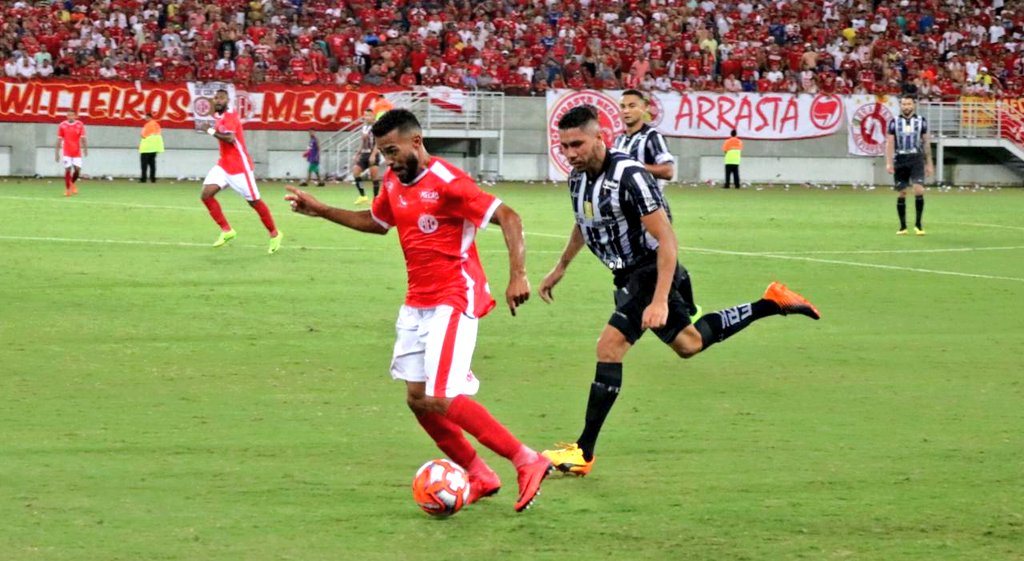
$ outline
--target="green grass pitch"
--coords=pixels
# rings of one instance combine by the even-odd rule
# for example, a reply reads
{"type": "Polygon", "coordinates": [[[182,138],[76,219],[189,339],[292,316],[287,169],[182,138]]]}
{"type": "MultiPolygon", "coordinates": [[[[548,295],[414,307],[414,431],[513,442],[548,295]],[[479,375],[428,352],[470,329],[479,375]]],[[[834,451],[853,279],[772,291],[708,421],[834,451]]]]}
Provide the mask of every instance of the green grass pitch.
{"type": "MultiPolygon", "coordinates": [[[[396,316],[406,279],[396,236],[368,236],[288,212],[280,183],[261,187],[286,238],[279,254],[266,255],[266,234],[255,214],[231,191],[219,197],[239,237],[224,249],[211,249],[217,229],[198,200],[198,184],[83,181],[77,198],[64,199],[60,181],[6,179],[0,190],[0,561],[181,561],[522,559],[839,560],[1024,560],[1024,221],[1024,190],[929,191],[923,237],[896,238],[895,196],[888,190],[790,188],[732,191],[702,187],[669,187],[682,261],[692,273],[699,303],[708,311],[755,299],[776,278],[808,296],[824,313],[819,323],[800,317],[770,317],[690,361],[679,360],[650,334],[627,356],[623,391],[598,444],[596,470],[585,479],[551,477],[530,512],[514,514],[515,473],[489,450],[481,452],[505,480],[503,492],[444,521],[429,519],[413,504],[409,484],[418,465],[440,455],[404,404],[404,387],[387,375],[396,316]]],[[[482,322],[473,368],[484,382],[478,399],[527,443],[538,449],[578,436],[593,372],[595,339],[612,310],[610,274],[585,250],[571,267],[549,307],[534,295],[515,319],[501,306],[482,322]]],[[[491,189],[523,216],[528,242],[528,269],[534,288],[555,262],[572,222],[564,185],[503,183],[491,189]]],[[[480,233],[478,244],[495,293],[504,293],[508,261],[497,228],[480,233]]],[[[355,194],[350,185],[314,190],[330,203],[349,206],[355,194]]]]}

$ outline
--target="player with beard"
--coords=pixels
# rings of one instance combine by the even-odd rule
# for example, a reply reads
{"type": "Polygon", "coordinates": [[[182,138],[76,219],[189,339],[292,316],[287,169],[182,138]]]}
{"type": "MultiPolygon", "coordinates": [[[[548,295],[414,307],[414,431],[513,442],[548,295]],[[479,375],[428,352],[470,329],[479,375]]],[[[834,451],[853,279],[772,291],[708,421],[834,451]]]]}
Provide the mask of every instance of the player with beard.
{"type": "Polygon", "coordinates": [[[525,249],[521,219],[515,211],[494,196],[481,190],[465,172],[425,151],[421,126],[412,111],[392,108],[371,127],[379,149],[390,168],[383,177],[383,189],[369,210],[353,211],[327,206],[303,191],[288,186],[292,210],[309,216],[320,217],[355,230],[382,235],[395,226],[407,265],[408,290],[396,324],[396,341],[390,368],[392,378],[406,382],[408,406],[439,449],[468,472],[471,486],[470,503],[499,492],[501,481],[463,434],[463,430],[516,466],[519,488],[514,510],[520,513],[533,502],[545,477],[554,469],[550,461],[523,444],[473,397],[481,384],[470,368],[480,319],[495,306],[474,241],[477,232],[492,223],[500,226],[508,249],[511,272],[505,300],[512,314],[531,294],[525,268],[525,249]]]}
{"type": "Polygon", "coordinates": [[[253,161],[246,148],[241,121],[237,113],[229,110],[229,98],[227,90],[221,89],[215,93],[213,104],[215,115],[215,124],[205,132],[219,140],[220,158],[215,166],[210,170],[203,183],[201,199],[213,219],[221,229],[221,233],[217,240],[213,243],[213,247],[220,247],[236,237],[237,233],[232,229],[215,197],[224,187],[229,187],[243,197],[257,213],[270,235],[268,254],[276,253],[280,248],[283,235],[276,227],[269,208],[261,199],[253,171],[253,161]]]}
{"type": "Polygon", "coordinates": [[[900,100],[901,113],[889,122],[886,140],[886,166],[887,172],[894,175],[894,189],[898,191],[897,209],[900,225],[897,236],[907,235],[906,216],[906,188],[912,184],[915,197],[916,218],[915,223],[915,234],[920,237],[925,235],[922,223],[924,204],[924,178],[933,175],[933,167],[927,120],[923,116],[916,114],[916,100],[911,94],[904,94],[900,100]]]}

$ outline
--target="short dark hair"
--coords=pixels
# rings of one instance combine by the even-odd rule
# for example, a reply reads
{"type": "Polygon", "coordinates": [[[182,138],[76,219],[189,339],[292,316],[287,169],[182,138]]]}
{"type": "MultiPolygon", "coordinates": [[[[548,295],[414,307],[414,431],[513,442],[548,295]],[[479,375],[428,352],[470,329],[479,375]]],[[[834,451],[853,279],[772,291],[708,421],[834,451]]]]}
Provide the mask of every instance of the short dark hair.
{"type": "Polygon", "coordinates": [[[573,108],[561,117],[558,122],[558,129],[565,130],[582,127],[592,121],[599,122],[598,110],[593,105],[585,104],[573,108]]]}
{"type": "Polygon", "coordinates": [[[396,129],[403,133],[410,132],[416,130],[421,130],[421,126],[415,114],[406,109],[393,109],[388,111],[373,125],[371,130],[375,137],[381,137],[385,136],[396,129]]]}
{"type": "Polygon", "coordinates": [[[734,137],[737,136],[737,131],[736,129],[732,129],[730,133],[730,136],[734,137]]]}
{"type": "Polygon", "coordinates": [[[622,92],[622,96],[630,95],[638,97],[646,103],[648,100],[644,93],[636,89],[628,89],[622,92]]]}
{"type": "Polygon", "coordinates": [[[230,95],[227,89],[223,88],[218,88],[215,93],[219,93],[223,92],[226,95],[230,95]]]}

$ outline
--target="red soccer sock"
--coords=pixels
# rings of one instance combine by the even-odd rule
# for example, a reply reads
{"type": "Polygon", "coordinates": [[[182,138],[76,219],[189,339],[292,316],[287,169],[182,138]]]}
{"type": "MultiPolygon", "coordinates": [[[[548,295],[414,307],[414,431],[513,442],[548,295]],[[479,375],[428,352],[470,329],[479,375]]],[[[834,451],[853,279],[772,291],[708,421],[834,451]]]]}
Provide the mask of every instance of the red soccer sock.
{"type": "Polygon", "coordinates": [[[207,208],[211,216],[221,229],[222,231],[226,232],[232,230],[218,202],[215,198],[211,197],[202,199],[202,201],[207,208]]]}
{"type": "Polygon", "coordinates": [[[464,436],[459,426],[437,413],[431,412],[417,417],[417,420],[434,441],[440,450],[456,463],[468,470],[472,470],[472,467],[480,457],[472,445],[464,436]]]}
{"type": "Polygon", "coordinates": [[[258,200],[251,206],[259,215],[262,222],[270,234],[271,237],[276,237],[278,233],[274,223],[274,221],[269,208],[262,200],[258,200]]]}
{"type": "Polygon", "coordinates": [[[517,467],[535,460],[537,453],[525,446],[505,427],[492,416],[485,407],[467,396],[459,395],[451,401],[447,411],[446,417],[472,435],[480,442],[495,452],[513,462],[517,467]]]}
{"type": "Polygon", "coordinates": [[[66,169],[64,174],[65,184],[66,191],[70,191],[72,184],[72,175],[70,169],[66,169]]]}

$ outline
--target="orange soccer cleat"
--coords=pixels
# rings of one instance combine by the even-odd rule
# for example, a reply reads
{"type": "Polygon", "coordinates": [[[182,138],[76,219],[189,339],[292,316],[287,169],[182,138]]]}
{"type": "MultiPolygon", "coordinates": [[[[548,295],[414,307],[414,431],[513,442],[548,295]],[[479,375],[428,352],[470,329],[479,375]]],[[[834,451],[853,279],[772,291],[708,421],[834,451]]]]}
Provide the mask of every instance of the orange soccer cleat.
{"type": "Polygon", "coordinates": [[[821,316],[817,308],[801,295],[789,289],[783,284],[779,282],[773,282],[767,288],[764,294],[763,298],[773,302],[780,306],[782,315],[786,315],[793,313],[804,315],[816,320],[820,319],[821,316]]]}

